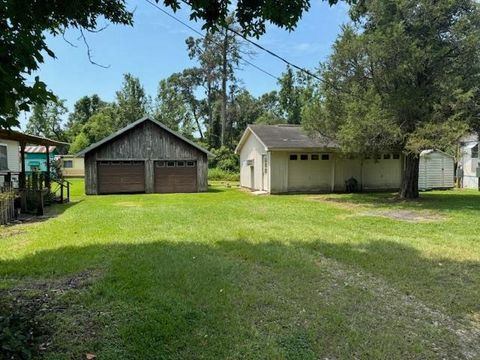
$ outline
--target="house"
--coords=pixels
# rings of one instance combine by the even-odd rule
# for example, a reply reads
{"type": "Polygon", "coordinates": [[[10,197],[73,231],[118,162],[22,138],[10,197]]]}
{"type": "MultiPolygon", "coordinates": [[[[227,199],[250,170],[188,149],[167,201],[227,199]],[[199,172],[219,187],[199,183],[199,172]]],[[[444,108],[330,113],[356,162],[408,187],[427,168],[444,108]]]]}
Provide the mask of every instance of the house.
{"type": "MultiPolygon", "coordinates": [[[[64,143],[37,136],[22,133],[17,131],[0,129],[0,183],[3,185],[7,178],[12,181],[15,187],[23,188],[25,183],[25,179],[27,171],[26,164],[26,149],[28,148],[27,144],[31,144],[38,145],[49,148],[61,145],[67,145],[64,143]]],[[[47,170],[50,166],[50,160],[45,165],[47,170]]]]}
{"type": "Polygon", "coordinates": [[[419,168],[419,180],[418,182],[419,190],[446,189],[450,189],[454,187],[454,157],[441,151],[431,149],[422,151],[420,155],[419,168]]]}
{"type": "Polygon", "coordinates": [[[62,174],[65,177],[84,177],[85,173],[84,160],[83,158],[72,155],[60,155],[59,157],[62,174]]]}
{"type": "Polygon", "coordinates": [[[271,193],[320,192],[341,192],[347,190],[347,182],[351,177],[355,179],[359,190],[391,190],[400,188],[403,167],[403,155],[399,153],[385,152],[374,157],[350,157],[342,155],[337,144],[325,138],[319,137],[313,138],[306,134],[300,126],[292,125],[249,125],[245,131],[235,151],[240,157],[240,186],[254,190],[261,190],[271,193]]]}
{"type": "Polygon", "coordinates": [[[146,117],[131,124],[80,152],[77,156],[84,157],[85,167],[85,186],[86,194],[139,193],[162,193],[195,192],[207,191],[208,162],[207,158],[211,153],[189,140],[168,128],[161,123],[146,117]]]}
{"type": "Polygon", "coordinates": [[[470,134],[463,138],[460,143],[460,158],[457,167],[457,173],[460,178],[460,187],[467,188],[478,189],[479,182],[478,178],[480,174],[478,173],[479,165],[479,144],[478,135],[470,134]]]}
{"type": "Polygon", "coordinates": [[[55,146],[49,146],[49,147],[37,145],[30,145],[25,147],[25,169],[28,174],[34,172],[34,171],[45,172],[47,171],[47,155],[49,158],[50,165],[54,162],[55,158],[58,154],[57,147],[55,146]]]}
{"type": "Polygon", "coordinates": [[[19,151],[20,147],[20,143],[18,139],[13,138],[10,136],[2,135],[4,136],[0,136],[0,187],[5,183],[7,177],[14,182],[16,187],[18,187],[18,176],[21,171],[20,155],[19,151]]]}

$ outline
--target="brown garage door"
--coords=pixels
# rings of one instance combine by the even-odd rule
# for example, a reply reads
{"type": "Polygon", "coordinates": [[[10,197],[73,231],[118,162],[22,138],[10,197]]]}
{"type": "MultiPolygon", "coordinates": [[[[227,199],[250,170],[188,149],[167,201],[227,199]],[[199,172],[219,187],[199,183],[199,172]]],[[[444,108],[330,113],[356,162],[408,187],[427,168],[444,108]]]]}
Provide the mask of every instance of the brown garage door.
{"type": "Polygon", "coordinates": [[[170,193],[193,192],[197,192],[197,166],[196,161],[155,161],[155,192],[160,193],[170,193]]]}
{"type": "Polygon", "coordinates": [[[98,164],[98,190],[99,194],[126,193],[138,193],[145,192],[145,169],[143,161],[100,161],[98,164]]]}

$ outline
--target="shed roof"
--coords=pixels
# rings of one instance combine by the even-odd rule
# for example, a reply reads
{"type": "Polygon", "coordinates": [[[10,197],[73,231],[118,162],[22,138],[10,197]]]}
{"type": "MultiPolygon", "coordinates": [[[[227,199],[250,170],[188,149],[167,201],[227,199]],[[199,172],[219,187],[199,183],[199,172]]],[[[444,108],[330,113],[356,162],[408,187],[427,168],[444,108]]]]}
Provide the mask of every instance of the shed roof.
{"type": "Polygon", "coordinates": [[[455,157],[451,155],[440,150],[434,149],[429,149],[421,151],[420,156],[431,155],[429,154],[435,153],[439,153],[445,156],[452,158],[454,158],[455,157]]]}
{"type": "Polygon", "coordinates": [[[58,141],[38,136],[27,134],[20,132],[12,130],[0,129],[0,139],[4,139],[17,141],[22,142],[26,144],[31,144],[47,146],[70,145],[67,143],[58,141]]]}
{"type": "Polygon", "coordinates": [[[122,134],[126,132],[147,121],[149,121],[155,124],[160,127],[164,130],[168,132],[182,140],[206,154],[210,157],[214,157],[214,155],[207,150],[200,146],[196,144],[192,141],[186,138],[174,131],[170,129],[163,124],[148,117],[143,117],[112,134],[97,142],[93,144],[81,151],[74,156],[83,157],[87,153],[112,140],[122,134]]]}
{"type": "Polygon", "coordinates": [[[236,149],[237,154],[241,148],[250,132],[254,134],[265,147],[268,150],[297,149],[338,149],[339,147],[333,140],[320,136],[310,136],[300,125],[281,124],[283,125],[248,125],[248,126],[236,149]]]}
{"type": "MultiPolygon", "coordinates": [[[[26,146],[25,148],[25,152],[28,153],[46,153],[46,146],[38,145],[40,146],[26,146]]],[[[55,146],[49,146],[49,153],[52,153],[56,148],[55,146]]]]}

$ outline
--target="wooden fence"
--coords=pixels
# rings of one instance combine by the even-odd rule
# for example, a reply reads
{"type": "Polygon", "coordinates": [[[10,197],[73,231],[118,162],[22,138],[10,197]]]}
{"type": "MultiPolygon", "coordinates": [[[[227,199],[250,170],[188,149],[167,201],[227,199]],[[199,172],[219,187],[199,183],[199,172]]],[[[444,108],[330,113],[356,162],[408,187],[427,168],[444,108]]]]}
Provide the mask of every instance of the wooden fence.
{"type": "Polygon", "coordinates": [[[0,197],[0,225],[5,225],[11,223],[15,218],[15,203],[16,193],[11,186],[5,186],[1,188],[0,197]]]}

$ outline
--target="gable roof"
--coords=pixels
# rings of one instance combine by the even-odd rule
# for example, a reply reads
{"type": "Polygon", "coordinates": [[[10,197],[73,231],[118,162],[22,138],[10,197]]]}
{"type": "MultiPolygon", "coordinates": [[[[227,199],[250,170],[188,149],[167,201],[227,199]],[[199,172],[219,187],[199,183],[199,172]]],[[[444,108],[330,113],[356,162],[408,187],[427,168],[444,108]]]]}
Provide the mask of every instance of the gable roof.
{"type": "Polygon", "coordinates": [[[439,153],[445,156],[452,158],[454,158],[455,157],[443,151],[436,149],[427,149],[420,152],[420,156],[424,156],[429,155],[433,153],[439,153]]]}
{"type": "Polygon", "coordinates": [[[86,148],[75,155],[75,156],[79,157],[83,157],[87,153],[112,140],[122,134],[147,121],[151,122],[173,135],[199,150],[205,153],[209,157],[214,157],[214,155],[207,150],[200,146],[196,144],[192,141],[186,138],[174,131],[170,129],[163,124],[148,117],[144,117],[130,124],[114,133],[91,145],[86,148]]]}
{"type": "Polygon", "coordinates": [[[335,142],[325,137],[317,136],[313,137],[306,133],[301,126],[297,125],[248,125],[235,151],[238,153],[251,132],[264,145],[266,150],[299,149],[338,149],[339,147],[335,142]]]}

